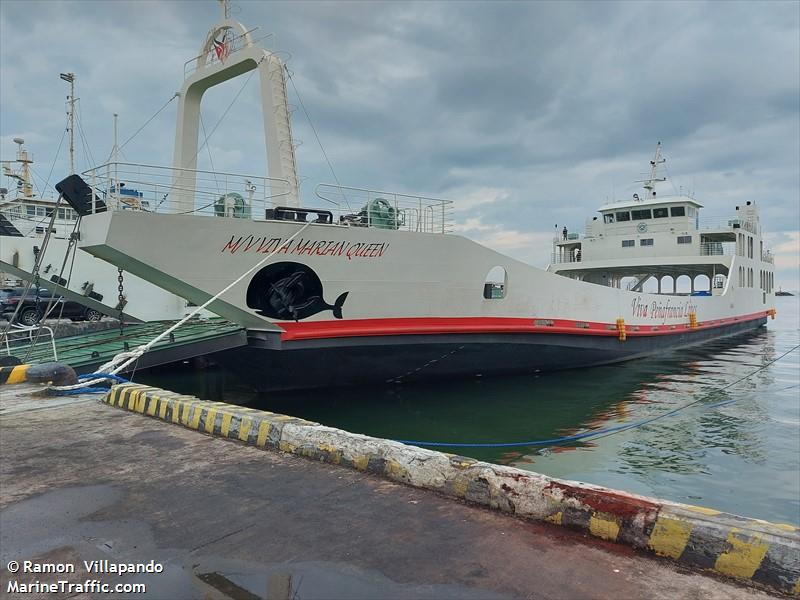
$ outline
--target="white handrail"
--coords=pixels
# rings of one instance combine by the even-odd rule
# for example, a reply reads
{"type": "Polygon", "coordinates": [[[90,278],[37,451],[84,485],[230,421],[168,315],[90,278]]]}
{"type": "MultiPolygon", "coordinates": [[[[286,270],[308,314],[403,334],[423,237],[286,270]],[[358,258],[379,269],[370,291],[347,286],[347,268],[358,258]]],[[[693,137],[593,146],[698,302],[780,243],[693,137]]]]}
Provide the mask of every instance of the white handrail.
{"type": "Polygon", "coordinates": [[[411,194],[333,184],[319,184],[315,189],[316,196],[322,200],[334,205],[340,216],[340,222],[352,226],[380,227],[390,225],[395,229],[431,233],[449,233],[453,228],[453,202],[445,199],[411,194]],[[379,217],[374,214],[376,202],[388,203],[390,209],[386,211],[390,216],[379,217]],[[342,207],[343,203],[348,205],[346,210],[342,207]]]}
{"type": "Polygon", "coordinates": [[[57,351],[54,339],[54,333],[51,327],[41,325],[31,326],[26,326],[12,323],[8,332],[3,336],[7,355],[11,355],[11,347],[9,343],[9,338],[16,335],[15,339],[18,341],[27,338],[31,344],[34,341],[33,334],[40,329],[45,330],[49,333],[54,361],[58,361],[57,351]]]}

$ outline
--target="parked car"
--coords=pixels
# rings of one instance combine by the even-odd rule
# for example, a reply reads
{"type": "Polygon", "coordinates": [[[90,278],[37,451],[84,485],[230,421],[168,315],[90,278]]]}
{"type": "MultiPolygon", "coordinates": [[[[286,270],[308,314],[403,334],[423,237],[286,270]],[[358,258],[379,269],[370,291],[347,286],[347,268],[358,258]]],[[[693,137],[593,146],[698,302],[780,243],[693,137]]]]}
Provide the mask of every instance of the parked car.
{"type": "Polygon", "coordinates": [[[48,318],[68,318],[73,321],[98,321],[103,318],[103,314],[96,310],[85,306],[77,302],[58,296],[54,297],[51,291],[44,288],[38,288],[38,306],[37,303],[37,291],[31,287],[25,295],[25,287],[7,288],[0,290],[0,314],[3,319],[10,320],[19,306],[15,321],[24,325],[34,325],[44,317],[44,312],[50,304],[51,308],[48,314],[48,318]]]}

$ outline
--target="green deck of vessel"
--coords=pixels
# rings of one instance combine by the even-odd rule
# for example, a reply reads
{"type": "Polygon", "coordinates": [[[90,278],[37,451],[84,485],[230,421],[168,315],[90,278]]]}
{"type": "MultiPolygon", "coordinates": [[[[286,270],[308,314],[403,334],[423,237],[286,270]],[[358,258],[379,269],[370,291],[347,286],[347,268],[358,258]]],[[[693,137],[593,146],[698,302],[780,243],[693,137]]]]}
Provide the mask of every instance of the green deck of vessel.
{"type": "MultiPolygon", "coordinates": [[[[110,329],[57,339],[56,346],[59,362],[63,362],[78,370],[89,365],[96,365],[106,362],[120,352],[133,349],[148,342],[173,325],[176,321],[159,321],[141,324],[125,325],[122,337],[118,328],[110,329]]],[[[221,319],[191,320],[173,332],[172,338],[167,337],[156,344],[153,350],[171,349],[230,336],[242,330],[240,326],[221,319]]],[[[30,352],[25,362],[33,364],[53,361],[52,345],[49,338],[37,343],[30,352]]]]}

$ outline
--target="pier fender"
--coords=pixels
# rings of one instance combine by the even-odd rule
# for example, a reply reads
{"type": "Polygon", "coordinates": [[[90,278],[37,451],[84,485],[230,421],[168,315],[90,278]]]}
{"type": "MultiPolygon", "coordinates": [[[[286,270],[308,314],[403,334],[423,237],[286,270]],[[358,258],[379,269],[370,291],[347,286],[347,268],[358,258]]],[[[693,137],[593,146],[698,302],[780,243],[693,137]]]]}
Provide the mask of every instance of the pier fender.
{"type": "Polygon", "coordinates": [[[78,383],[77,375],[73,368],[65,363],[55,362],[50,362],[37,365],[30,365],[27,370],[26,381],[30,383],[49,383],[55,385],[72,385],[78,383]]]}

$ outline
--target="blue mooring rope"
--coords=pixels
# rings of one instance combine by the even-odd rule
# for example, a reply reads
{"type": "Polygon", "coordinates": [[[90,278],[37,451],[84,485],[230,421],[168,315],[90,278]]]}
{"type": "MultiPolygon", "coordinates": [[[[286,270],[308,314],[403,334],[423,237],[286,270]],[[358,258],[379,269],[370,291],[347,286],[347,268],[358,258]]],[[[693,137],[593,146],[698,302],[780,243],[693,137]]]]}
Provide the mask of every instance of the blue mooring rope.
{"type": "MultiPolygon", "coordinates": [[[[493,448],[554,445],[564,442],[603,437],[629,429],[637,428],[655,421],[675,414],[701,402],[703,397],[659,415],[633,423],[604,428],[588,432],[543,440],[535,440],[519,442],[475,443],[466,443],[431,441],[407,440],[393,440],[404,444],[429,447],[476,448],[493,448]]],[[[799,348],[799,344],[750,373],[731,383],[716,390],[721,391],[731,387],[751,377],[799,348]]],[[[736,402],[736,398],[711,404],[704,406],[705,410],[726,405],[736,402]]],[[[782,389],[789,389],[797,386],[790,386],[782,389]]]]}
{"type": "MultiPolygon", "coordinates": [[[[77,378],[80,381],[101,378],[113,381],[119,383],[130,383],[130,381],[120,376],[111,374],[101,373],[92,373],[90,374],[86,374],[78,375],[77,378]]],[[[109,387],[85,387],[69,390],[54,390],[57,395],[75,395],[85,393],[103,393],[108,391],[109,387]]]]}
{"type": "Polygon", "coordinates": [[[86,374],[78,375],[78,380],[102,378],[115,381],[119,383],[130,383],[130,381],[123,377],[116,375],[112,374],[100,373],[92,373],[90,374],[86,374]]]}

